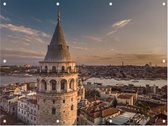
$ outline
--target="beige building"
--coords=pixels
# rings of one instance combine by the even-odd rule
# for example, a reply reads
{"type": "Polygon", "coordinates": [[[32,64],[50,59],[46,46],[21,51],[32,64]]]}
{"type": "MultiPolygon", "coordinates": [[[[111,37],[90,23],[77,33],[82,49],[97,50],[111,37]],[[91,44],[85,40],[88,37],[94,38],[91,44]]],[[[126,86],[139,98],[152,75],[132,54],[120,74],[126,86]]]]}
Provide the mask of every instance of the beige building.
{"type": "Polygon", "coordinates": [[[60,16],[60,12],[58,8],[58,13],[57,24],[56,28],[50,43],[48,46],[48,50],[43,62],[42,60],[40,63],[40,75],[37,79],[37,90],[38,88],[37,95],[38,112],[37,115],[37,124],[50,125],[56,125],[54,124],[63,125],[69,125],[76,124],[77,120],[77,105],[78,79],[78,75],[76,70],[75,63],[71,58],[69,51],[69,47],[66,43],[61,25],[60,16]]]}
{"type": "Polygon", "coordinates": [[[5,96],[7,95],[3,96],[0,98],[0,107],[2,110],[7,112],[14,116],[18,115],[17,114],[17,101],[19,97],[15,96],[5,96]]]}
{"type": "Polygon", "coordinates": [[[133,105],[134,103],[133,95],[123,94],[121,94],[117,96],[117,102],[123,104],[133,105]]]}
{"type": "Polygon", "coordinates": [[[78,118],[78,124],[81,125],[101,125],[106,123],[104,122],[108,119],[118,116],[120,114],[120,110],[116,108],[114,108],[110,106],[103,102],[101,102],[95,103],[95,102],[85,107],[80,109],[80,114],[78,118]]]}
{"type": "Polygon", "coordinates": [[[85,100],[85,89],[83,85],[81,80],[79,80],[78,85],[78,96],[77,97],[78,103],[81,101],[85,100]]]}

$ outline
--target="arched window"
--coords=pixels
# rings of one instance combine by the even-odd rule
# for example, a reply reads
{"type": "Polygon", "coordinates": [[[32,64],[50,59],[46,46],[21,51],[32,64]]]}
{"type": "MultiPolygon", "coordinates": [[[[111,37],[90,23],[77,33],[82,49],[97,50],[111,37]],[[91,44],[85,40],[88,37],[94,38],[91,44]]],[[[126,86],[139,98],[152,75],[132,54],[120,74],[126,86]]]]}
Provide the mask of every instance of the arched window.
{"type": "Polygon", "coordinates": [[[39,83],[39,79],[37,79],[37,83],[39,83]]]}
{"type": "Polygon", "coordinates": [[[61,79],[61,90],[65,90],[67,82],[64,78],[62,81],[61,79]]]}
{"type": "Polygon", "coordinates": [[[42,90],[47,90],[47,84],[45,80],[44,79],[42,80],[41,81],[42,90]]]}
{"type": "Polygon", "coordinates": [[[48,70],[48,67],[46,65],[45,67],[45,72],[49,71],[48,70]]]}
{"type": "Polygon", "coordinates": [[[39,79],[37,79],[37,89],[39,89],[39,79]]]}
{"type": "Polygon", "coordinates": [[[56,72],[56,67],[54,66],[52,66],[52,72],[56,72]]]}
{"type": "Polygon", "coordinates": [[[75,109],[74,108],[73,104],[72,106],[71,104],[71,110],[75,109]]]}
{"type": "Polygon", "coordinates": [[[65,67],[63,65],[61,71],[64,72],[65,72],[65,67]]]}
{"type": "Polygon", "coordinates": [[[69,88],[72,89],[74,89],[74,84],[75,80],[73,79],[71,79],[70,82],[69,88]]]}
{"type": "Polygon", "coordinates": [[[56,82],[57,84],[56,80],[51,80],[50,82],[52,89],[52,90],[56,90],[56,82]]]}
{"type": "Polygon", "coordinates": [[[56,113],[56,109],[54,108],[52,108],[52,114],[54,115],[56,113]]]}
{"type": "Polygon", "coordinates": [[[68,72],[71,73],[72,71],[72,69],[70,65],[68,68],[68,72]]]}

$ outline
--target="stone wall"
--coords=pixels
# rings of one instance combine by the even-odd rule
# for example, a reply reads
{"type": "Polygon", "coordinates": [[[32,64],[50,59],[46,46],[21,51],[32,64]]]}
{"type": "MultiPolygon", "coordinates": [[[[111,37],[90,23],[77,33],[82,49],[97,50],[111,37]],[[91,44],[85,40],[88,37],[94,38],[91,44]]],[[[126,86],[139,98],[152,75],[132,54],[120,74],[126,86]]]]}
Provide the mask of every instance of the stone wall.
{"type": "Polygon", "coordinates": [[[37,102],[39,107],[38,109],[37,120],[37,124],[50,125],[58,125],[62,124],[65,125],[69,125],[76,124],[77,118],[77,91],[78,90],[66,93],[58,93],[52,94],[54,93],[49,94],[45,93],[38,93],[37,96],[37,102]],[[54,114],[52,114],[52,108],[56,108],[56,113],[54,114]],[[73,106],[73,110],[71,110],[72,104],[73,106]],[[55,121],[58,120],[59,120],[59,122],[55,121]]]}

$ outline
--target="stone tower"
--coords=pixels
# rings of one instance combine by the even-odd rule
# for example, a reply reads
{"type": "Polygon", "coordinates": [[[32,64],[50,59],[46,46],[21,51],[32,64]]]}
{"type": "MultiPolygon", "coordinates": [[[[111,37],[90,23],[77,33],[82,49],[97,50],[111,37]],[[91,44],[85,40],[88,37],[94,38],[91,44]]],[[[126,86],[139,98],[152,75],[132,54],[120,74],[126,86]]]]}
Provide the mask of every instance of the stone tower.
{"type": "Polygon", "coordinates": [[[43,61],[40,62],[40,74],[38,78],[37,79],[37,90],[38,88],[37,95],[38,110],[37,117],[37,124],[50,125],[54,125],[52,124],[59,125],[71,125],[76,124],[77,120],[77,88],[78,84],[77,83],[78,75],[76,71],[75,63],[71,58],[69,51],[69,47],[66,43],[61,25],[60,18],[60,11],[58,6],[58,11],[57,24],[56,28],[50,43],[48,47],[47,53],[43,61]]]}

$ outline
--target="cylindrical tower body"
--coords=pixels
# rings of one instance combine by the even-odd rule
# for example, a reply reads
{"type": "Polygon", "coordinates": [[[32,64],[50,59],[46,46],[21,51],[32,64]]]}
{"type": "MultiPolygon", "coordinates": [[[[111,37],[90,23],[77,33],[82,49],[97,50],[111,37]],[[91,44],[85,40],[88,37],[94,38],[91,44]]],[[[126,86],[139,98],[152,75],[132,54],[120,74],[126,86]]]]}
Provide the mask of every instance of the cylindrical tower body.
{"type": "Polygon", "coordinates": [[[40,74],[38,78],[37,79],[37,99],[38,107],[37,120],[37,124],[44,125],[57,125],[55,124],[62,125],[71,125],[76,124],[77,120],[77,93],[78,85],[77,83],[78,75],[76,71],[75,62],[71,60],[69,49],[65,41],[63,32],[60,21],[60,13],[58,9],[58,22],[54,33],[50,43],[48,47],[47,53],[43,61],[40,62],[40,74]]]}
{"type": "Polygon", "coordinates": [[[41,68],[41,73],[37,80],[38,94],[37,92],[38,111],[37,125],[38,124],[50,125],[55,124],[61,124],[65,125],[76,124],[77,114],[77,81],[78,77],[76,72],[75,63],[49,63],[41,62],[40,65],[42,69],[41,68]],[[45,72],[45,67],[46,65],[49,69],[46,70],[49,72],[45,72]]]}

